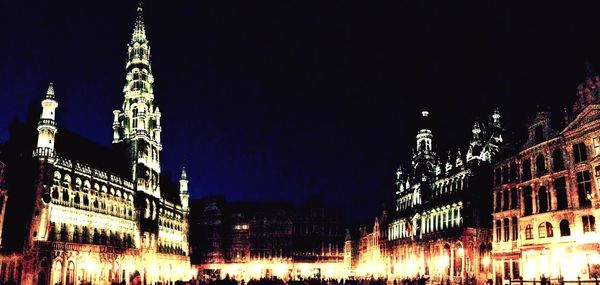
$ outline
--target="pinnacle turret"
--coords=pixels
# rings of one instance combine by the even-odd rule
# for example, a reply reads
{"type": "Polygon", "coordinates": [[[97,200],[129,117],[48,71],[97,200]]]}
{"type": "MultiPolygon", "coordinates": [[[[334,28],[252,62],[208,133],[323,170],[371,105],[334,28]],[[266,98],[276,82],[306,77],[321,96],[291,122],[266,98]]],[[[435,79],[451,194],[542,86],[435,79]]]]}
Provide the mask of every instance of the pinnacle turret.
{"type": "Polygon", "coordinates": [[[181,180],[187,180],[187,176],[186,169],[184,166],[182,169],[181,176],[181,180]]]}
{"type": "Polygon", "coordinates": [[[49,83],[49,85],[45,96],[41,103],[42,109],[37,127],[38,134],[37,147],[33,155],[42,158],[50,158],[55,155],[54,144],[57,131],[58,131],[55,119],[56,114],[56,110],[58,107],[58,102],[56,101],[53,83],[49,83]]]}
{"type": "Polygon", "coordinates": [[[50,99],[54,100],[55,99],[55,95],[53,83],[51,82],[50,81],[46,94],[46,99],[50,99]]]}

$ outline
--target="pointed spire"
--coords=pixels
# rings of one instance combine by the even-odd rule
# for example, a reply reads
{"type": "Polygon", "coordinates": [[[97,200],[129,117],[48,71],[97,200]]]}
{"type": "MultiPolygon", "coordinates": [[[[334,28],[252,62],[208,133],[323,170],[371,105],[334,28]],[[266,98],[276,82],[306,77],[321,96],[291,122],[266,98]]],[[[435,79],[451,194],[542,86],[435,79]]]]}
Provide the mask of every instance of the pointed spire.
{"type": "Polygon", "coordinates": [[[141,41],[143,42],[146,41],[145,30],[145,28],[143,16],[142,1],[140,0],[138,2],[136,19],[135,22],[132,40],[132,42],[141,41]]]}
{"type": "Polygon", "coordinates": [[[187,175],[185,165],[182,169],[181,176],[181,180],[187,180],[187,175]]]}
{"type": "Polygon", "coordinates": [[[55,99],[55,94],[54,87],[52,82],[50,82],[48,87],[46,95],[46,99],[55,99]]]}

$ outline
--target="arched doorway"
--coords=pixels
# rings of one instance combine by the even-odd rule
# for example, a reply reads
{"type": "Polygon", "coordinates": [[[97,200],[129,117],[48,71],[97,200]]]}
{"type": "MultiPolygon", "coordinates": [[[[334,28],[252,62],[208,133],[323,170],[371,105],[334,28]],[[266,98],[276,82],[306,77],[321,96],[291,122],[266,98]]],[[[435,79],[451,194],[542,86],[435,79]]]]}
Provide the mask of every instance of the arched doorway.
{"type": "Polygon", "coordinates": [[[454,250],[454,259],[453,264],[454,272],[454,276],[463,276],[463,268],[465,254],[465,250],[460,242],[455,245],[454,250]]]}
{"type": "Polygon", "coordinates": [[[71,260],[68,264],[68,266],[66,274],[66,285],[75,285],[75,267],[73,262],[71,260]]]}
{"type": "Polygon", "coordinates": [[[63,282],[62,273],[62,266],[63,268],[62,262],[58,261],[57,260],[52,268],[51,280],[51,284],[61,283],[63,282]]]}

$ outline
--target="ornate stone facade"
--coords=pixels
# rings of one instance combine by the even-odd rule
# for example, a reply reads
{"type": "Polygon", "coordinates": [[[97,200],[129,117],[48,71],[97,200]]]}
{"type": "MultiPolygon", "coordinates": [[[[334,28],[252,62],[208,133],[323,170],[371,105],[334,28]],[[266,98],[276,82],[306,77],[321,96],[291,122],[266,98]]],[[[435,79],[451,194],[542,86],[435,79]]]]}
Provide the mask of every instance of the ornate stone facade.
{"type": "Polygon", "coordinates": [[[491,163],[502,145],[503,135],[499,112],[495,111],[488,125],[475,122],[472,131],[472,137],[463,156],[460,149],[453,155],[449,152],[446,161],[442,163],[433,148],[433,133],[430,126],[429,112],[422,112],[423,124],[416,137],[416,147],[408,171],[398,167],[396,174],[396,199],[395,207],[375,220],[373,230],[363,229],[360,238],[358,259],[354,274],[360,276],[379,276],[393,279],[402,278],[411,278],[422,275],[427,276],[436,283],[450,279],[451,283],[464,282],[465,278],[474,277],[480,281],[486,278],[486,272],[491,271],[489,266],[491,245],[490,228],[491,196],[487,198],[484,189],[489,188],[488,184],[492,178],[491,163]]]}
{"type": "Polygon", "coordinates": [[[573,107],[573,120],[566,117],[559,131],[552,127],[549,112],[538,112],[528,123],[528,138],[521,148],[494,166],[495,176],[494,185],[494,236],[493,249],[495,280],[497,284],[522,277],[527,280],[538,279],[543,275],[552,278],[562,278],[566,280],[589,279],[595,274],[600,274],[600,236],[596,228],[595,220],[599,215],[600,199],[598,186],[600,182],[600,98],[598,90],[600,77],[587,77],[585,82],[578,87],[578,98],[573,107]]]}
{"type": "MultiPolygon", "coordinates": [[[[4,242],[0,280],[8,280],[7,276],[23,284],[79,284],[89,282],[96,284],[109,284],[113,282],[129,281],[130,274],[139,270],[144,284],[191,279],[188,239],[188,179],[184,168],[178,186],[162,174],[160,162],[161,140],[160,112],[153,102],[152,76],[150,61],[150,48],[145,33],[141,6],[138,12],[131,41],[128,47],[127,73],[122,110],[114,111],[113,148],[105,148],[60,128],[55,118],[59,104],[54,87],[51,83],[43,100],[41,114],[34,127],[31,120],[21,125],[13,125],[9,142],[3,145],[2,156],[7,163],[8,197],[15,197],[8,204],[4,228],[11,231],[11,239],[4,242]]],[[[0,198],[6,197],[4,188],[0,187],[0,198]]],[[[3,217],[5,206],[0,212],[3,217]]]]}

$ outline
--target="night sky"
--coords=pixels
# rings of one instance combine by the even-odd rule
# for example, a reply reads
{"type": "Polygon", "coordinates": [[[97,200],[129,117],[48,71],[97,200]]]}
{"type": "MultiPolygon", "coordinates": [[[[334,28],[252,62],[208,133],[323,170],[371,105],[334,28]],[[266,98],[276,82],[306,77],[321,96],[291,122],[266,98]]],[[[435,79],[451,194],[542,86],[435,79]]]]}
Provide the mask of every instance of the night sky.
{"type": "MultiPolygon", "coordinates": [[[[193,199],[217,193],[229,200],[285,199],[299,204],[311,195],[321,195],[329,204],[345,208],[348,223],[371,221],[394,190],[395,169],[401,163],[407,166],[422,109],[428,109],[436,123],[434,143],[440,150],[466,148],[474,119],[487,120],[495,107],[499,107],[505,127],[518,135],[523,133],[525,120],[539,108],[552,110],[560,117],[564,106],[571,108],[577,86],[585,77],[584,61],[588,59],[600,69],[600,27],[598,3],[565,2],[536,4],[512,3],[504,1],[197,1],[145,1],[144,15],[151,48],[156,104],[161,107],[163,130],[162,171],[178,172],[183,164],[187,167],[193,199]]],[[[59,105],[57,112],[59,128],[67,128],[104,145],[111,145],[112,110],[120,107],[125,76],[126,46],[130,39],[134,21],[136,1],[0,1],[0,141],[8,137],[8,124],[16,117],[23,119],[28,105],[43,98],[49,81],[54,82],[59,105]]]]}

